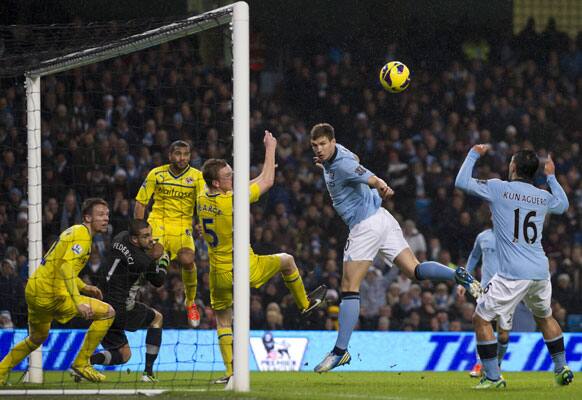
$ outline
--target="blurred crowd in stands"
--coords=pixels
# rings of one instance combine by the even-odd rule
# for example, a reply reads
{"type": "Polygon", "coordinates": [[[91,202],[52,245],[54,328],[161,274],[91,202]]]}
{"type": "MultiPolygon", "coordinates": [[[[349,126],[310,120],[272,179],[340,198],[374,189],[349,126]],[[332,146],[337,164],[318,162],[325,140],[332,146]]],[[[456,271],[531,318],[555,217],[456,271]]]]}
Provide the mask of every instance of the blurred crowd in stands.
{"type": "MultiPolygon", "coordinates": [[[[570,208],[565,214],[548,218],[542,243],[549,257],[553,285],[554,315],[565,330],[577,329],[567,318],[582,313],[582,106],[582,35],[572,39],[549,27],[540,35],[530,25],[518,35],[502,43],[465,44],[462,55],[437,68],[429,63],[409,64],[413,72],[411,88],[396,96],[382,90],[375,77],[384,60],[398,59],[408,64],[404,44],[391,43],[380,59],[365,59],[346,49],[330,49],[326,53],[285,57],[286,65],[266,68],[251,74],[251,177],[261,172],[263,130],[270,129],[278,139],[276,184],[251,210],[251,242],[258,255],[286,251],[295,256],[308,290],[324,282],[328,287],[328,306],[308,319],[302,319],[279,276],[251,295],[251,327],[257,329],[337,329],[342,252],[348,230],[333,210],[320,170],[312,164],[309,129],[315,122],[330,122],[336,129],[337,141],[359,155],[362,164],[387,181],[396,195],[383,205],[399,220],[409,244],[420,260],[437,260],[453,268],[465,264],[477,234],[489,224],[488,205],[453,188],[454,178],[469,148],[476,143],[492,143],[493,149],[478,163],[475,177],[506,179],[509,156],[520,148],[534,148],[542,160],[550,151],[556,163],[557,177],[570,199],[570,208]]],[[[166,163],[169,143],[180,138],[193,144],[191,166],[198,168],[210,157],[232,158],[231,70],[221,60],[210,66],[200,62],[188,38],[125,57],[42,79],[41,114],[43,249],[47,249],[63,229],[81,222],[80,203],[88,196],[104,197],[111,205],[110,234],[96,237],[91,258],[81,277],[91,282],[99,272],[111,235],[125,229],[133,210],[135,196],[149,169],[166,163]]],[[[27,143],[25,102],[23,81],[4,79],[0,92],[0,327],[26,327],[24,288],[28,275],[27,250],[27,143]]],[[[474,300],[460,295],[450,283],[411,282],[396,269],[377,262],[369,270],[361,289],[362,307],[359,328],[369,330],[422,330],[445,331],[471,330],[474,300]]],[[[164,327],[186,328],[183,286],[178,268],[174,265],[163,288],[146,287],[140,297],[164,313],[164,327]]],[[[202,312],[202,329],[216,326],[209,301],[208,256],[203,240],[197,238],[198,299],[202,312]]],[[[541,171],[534,184],[546,187],[541,171]]]]}

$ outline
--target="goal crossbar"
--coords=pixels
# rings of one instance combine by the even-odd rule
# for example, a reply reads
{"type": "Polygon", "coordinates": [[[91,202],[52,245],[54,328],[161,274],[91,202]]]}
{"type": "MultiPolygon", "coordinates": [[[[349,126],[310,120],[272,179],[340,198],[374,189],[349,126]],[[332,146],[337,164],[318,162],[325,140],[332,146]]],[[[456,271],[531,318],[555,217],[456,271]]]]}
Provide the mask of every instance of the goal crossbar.
{"type": "Polygon", "coordinates": [[[26,76],[43,76],[60,72],[121,56],[134,52],[139,51],[170,41],[223,25],[232,20],[233,4],[198,15],[138,34],[132,35],[118,40],[108,45],[81,50],[57,58],[41,61],[38,68],[34,68],[27,71],[26,76]]]}

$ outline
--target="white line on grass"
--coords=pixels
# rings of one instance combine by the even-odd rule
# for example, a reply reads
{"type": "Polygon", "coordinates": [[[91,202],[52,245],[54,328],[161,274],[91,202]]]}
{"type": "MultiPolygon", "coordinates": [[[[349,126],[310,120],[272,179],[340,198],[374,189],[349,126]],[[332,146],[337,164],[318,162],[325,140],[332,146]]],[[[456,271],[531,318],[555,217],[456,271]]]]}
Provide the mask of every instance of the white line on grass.
{"type": "MultiPolygon", "coordinates": [[[[379,400],[401,400],[406,399],[406,397],[394,396],[383,396],[377,395],[373,396],[365,394],[357,394],[335,393],[317,393],[317,397],[341,398],[352,399],[356,399],[379,400]]],[[[416,400],[430,400],[432,399],[426,398],[416,398],[416,400]]],[[[304,393],[308,396],[310,394],[304,393]]]]}
{"type": "Polygon", "coordinates": [[[32,395],[130,395],[134,394],[157,395],[169,391],[164,389],[9,389],[7,390],[0,390],[0,395],[23,395],[27,396],[32,395]]]}

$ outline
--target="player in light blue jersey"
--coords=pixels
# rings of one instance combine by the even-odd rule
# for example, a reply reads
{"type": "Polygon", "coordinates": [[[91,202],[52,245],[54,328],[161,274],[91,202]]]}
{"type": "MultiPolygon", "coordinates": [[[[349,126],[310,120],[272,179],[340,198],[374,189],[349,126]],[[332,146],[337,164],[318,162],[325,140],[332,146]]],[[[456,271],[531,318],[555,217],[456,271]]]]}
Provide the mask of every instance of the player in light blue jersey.
{"type": "Polygon", "coordinates": [[[453,270],[441,264],[432,261],[420,263],[409,247],[403,236],[400,226],[393,216],[381,206],[382,200],[393,195],[393,191],[386,183],[360,164],[357,156],[341,145],[336,143],[334,129],[330,124],[322,123],[314,126],[311,131],[311,143],[315,156],[315,161],[323,167],[325,181],[335,209],[345,223],[349,226],[350,232],[344,250],[342,285],[342,300],[340,305],[338,337],[334,348],[315,369],[316,372],[325,372],[350,362],[351,357],[347,349],[351,334],[359,318],[360,306],[359,292],[361,283],[374,259],[379,253],[388,264],[396,264],[410,279],[441,281],[450,280],[462,285],[475,297],[480,296],[481,286],[464,268],[453,270]]]}
{"type": "MultiPolygon", "coordinates": [[[[468,258],[466,268],[472,275],[481,258],[481,285],[486,288],[488,284],[499,269],[499,263],[497,253],[497,248],[495,236],[492,229],[488,228],[483,231],[477,236],[472,250],[468,258]]],[[[503,329],[497,326],[497,359],[500,366],[507,351],[509,340],[509,331],[503,329]]],[[[513,320],[520,318],[526,323],[534,324],[532,312],[521,302],[517,305],[513,320]]],[[[477,378],[482,376],[482,365],[479,358],[470,372],[471,377],[477,378]]],[[[458,286],[458,295],[464,295],[465,290],[462,286],[458,286]]]]}
{"type": "MultiPolygon", "coordinates": [[[[472,250],[468,258],[466,268],[473,275],[480,259],[482,259],[481,277],[480,281],[482,286],[486,287],[491,278],[498,270],[498,262],[496,245],[495,241],[495,237],[491,228],[487,228],[477,236],[472,250]]],[[[498,330],[497,343],[498,341],[498,359],[501,354],[501,360],[506,352],[509,337],[508,332],[503,330],[498,330]]],[[[481,371],[482,365],[478,358],[470,373],[470,377],[481,377],[481,371]]],[[[458,286],[457,295],[464,296],[465,290],[462,286],[458,286]]]]}
{"type": "Polygon", "coordinates": [[[480,259],[482,259],[481,277],[480,281],[483,287],[486,287],[488,283],[497,272],[499,268],[497,253],[495,236],[492,229],[488,228],[483,231],[477,236],[472,250],[468,258],[466,269],[473,274],[480,259]]]}
{"type": "MultiPolygon", "coordinates": [[[[481,277],[480,281],[483,287],[486,287],[488,283],[498,270],[498,261],[495,237],[491,228],[487,228],[477,236],[472,250],[468,258],[466,267],[469,272],[473,274],[480,259],[482,260],[481,277]]],[[[507,350],[509,338],[509,332],[498,327],[497,342],[497,354],[499,366],[507,350]]],[[[476,378],[481,376],[482,365],[479,359],[477,360],[469,375],[476,378]]],[[[465,290],[462,286],[458,286],[458,295],[464,295],[465,290]]]]}
{"type": "Polygon", "coordinates": [[[549,156],[544,169],[551,193],[533,186],[533,178],[539,166],[539,160],[532,150],[521,150],[514,155],[509,165],[509,182],[497,179],[479,180],[471,178],[473,168],[477,160],[488,151],[489,145],[475,145],[470,151],[457,176],[455,186],[488,202],[491,210],[499,265],[499,270],[487,285],[478,301],[473,321],[477,338],[477,349],[485,371],[477,389],[506,387],[506,383],[500,374],[497,355],[497,345],[491,323],[495,319],[501,329],[509,331],[513,314],[518,303],[523,300],[532,311],[536,322],[541,331],[555,366],[555,381],[562,386],[572,382],[573,374],[566,364],[562,331],[551,311],[551,284],[549,278],[548,260],[541,244],[543,223],[547,213],[561,214],[568,209],[568,199],[555,177],[555,165],[549,156]]]}

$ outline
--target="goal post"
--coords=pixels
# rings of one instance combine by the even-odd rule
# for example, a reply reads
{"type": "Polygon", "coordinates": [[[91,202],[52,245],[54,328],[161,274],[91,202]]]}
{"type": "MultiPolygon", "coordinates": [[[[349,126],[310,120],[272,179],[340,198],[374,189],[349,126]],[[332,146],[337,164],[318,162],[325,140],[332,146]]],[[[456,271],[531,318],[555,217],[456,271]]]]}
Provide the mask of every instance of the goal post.
{"type": "MultiPolygon", "coordinates": [[[[28,254],[29,278],[35,272],[42,257],[42,200],[41,181],[42,177],[41,160],[41,121],[40,104],[41,100],[40,75],[27,75],[25,83],[26,89],[27,115],[27,152],[28,186],[28,254]]],[[[28,381],[32,383],[43,383],[42,359],[42,345],[29,356],[28,381]]]]}
{"type": "Polygon", "coordinates": [[[249,167],[250,163],[249,140],[250,107],[249,90],[249,18],[248,5],[243,2],[239,2],[234,5],[233,26],[233,58],[234,138],[234,168],[236,172],[234,176],[234,214],[233,218],[234,240],[234,292],[233,296],[234,302],[233,361],[233,387],[235,391],[246,392],[250,390],[249,367],[250,292],[249,281],[249,261],[248,252],[250,240],[250,233],[248,227],[250,218],[249,193],[249,167]]]}
{"type": "MultiPolygon", "coordinates": [[[[41,112],[41,77],[126,55],[209,29],[230,24],[232,39],[233,95],[232,99],[233,119],[233,151],[234,167],[237,172],[234,179],[235,194],[234,199],[234,299],[234,390],[244,392],[250,390],[249,364],[249,262],[248,251],[250,239],[249,228],[249,165],[250,160],[249,131],[250,108],[249,101],[249,5],[241,1],[236,3],[154,29],[119,39],[105,45],[87,48],[39,62],[25,71],[27,128],[28,220],[29,239],[28,244],[29,276],[33,274],[42,257],[42,217],[41,112]]],[[[43,383],[42,354],[40,348],[29,356],[28,381],[32,383],[43,383]]]]}

